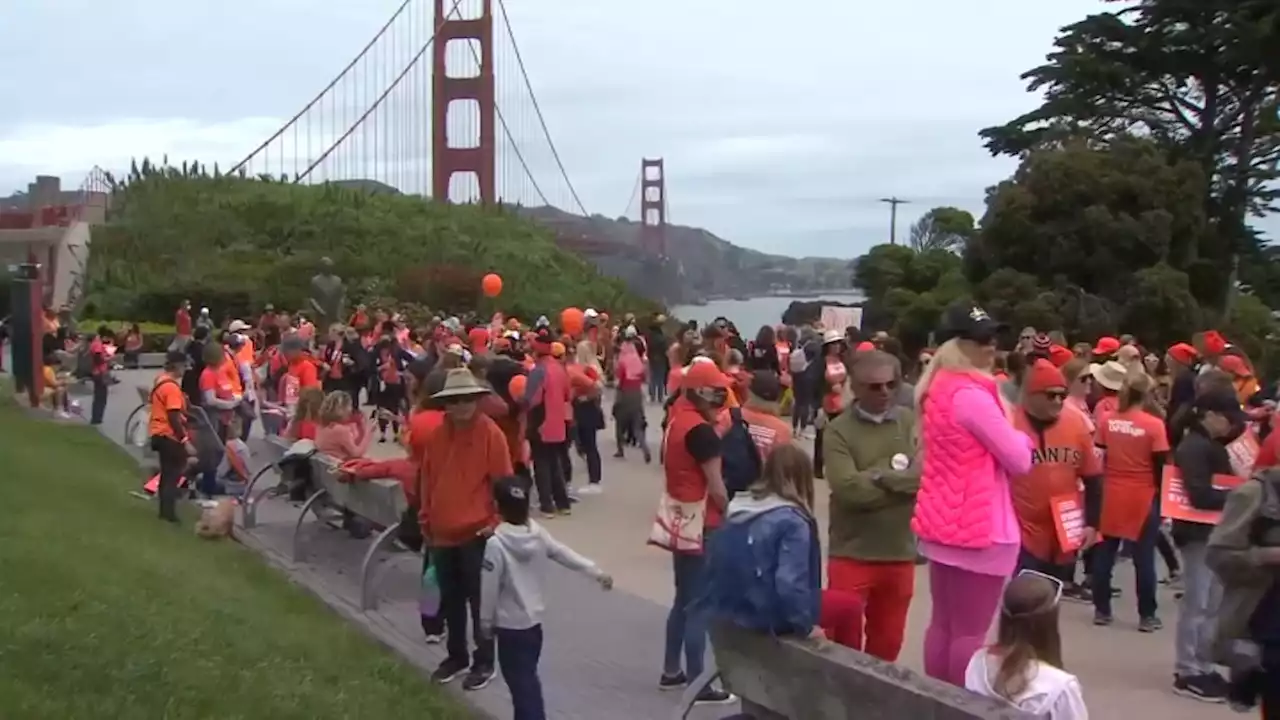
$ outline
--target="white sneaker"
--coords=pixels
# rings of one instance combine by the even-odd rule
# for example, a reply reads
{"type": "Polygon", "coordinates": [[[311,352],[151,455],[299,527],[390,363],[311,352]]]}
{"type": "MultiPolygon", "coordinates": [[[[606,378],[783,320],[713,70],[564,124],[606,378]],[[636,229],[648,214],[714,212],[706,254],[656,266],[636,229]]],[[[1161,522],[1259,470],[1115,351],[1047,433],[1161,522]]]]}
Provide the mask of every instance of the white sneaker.
{"type": "Polygon", "coordinates": [[[603,493],[603,489],[601,485],[597,484],[588,484],[579,491],[579,495],[598,495],[603,493]]]}
{"type": "Polygon", "coordinates": [[[59,410],[54,413],[55,418],[62,420],[68,420],[73,418],[73,415],[64,411],[59,410]]]}

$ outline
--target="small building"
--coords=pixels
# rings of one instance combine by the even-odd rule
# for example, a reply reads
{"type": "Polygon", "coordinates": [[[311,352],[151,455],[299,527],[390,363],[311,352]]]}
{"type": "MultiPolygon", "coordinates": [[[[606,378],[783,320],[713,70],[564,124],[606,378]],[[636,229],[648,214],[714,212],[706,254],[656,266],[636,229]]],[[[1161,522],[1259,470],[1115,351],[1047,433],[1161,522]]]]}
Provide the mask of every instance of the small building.
{"type": "Polygon", "coordinates": [[[109,196],[104,183],[86,182],[85,190],[63,191],[60,177],[38,176],[28,186],[27,192],[0,198],[0,268],[26,262],[40,263],[45,284],[45,303],[57,307],[76,304],[83,294],[85,269],[88,258],[91,226],[105,223],[109,196]]]}

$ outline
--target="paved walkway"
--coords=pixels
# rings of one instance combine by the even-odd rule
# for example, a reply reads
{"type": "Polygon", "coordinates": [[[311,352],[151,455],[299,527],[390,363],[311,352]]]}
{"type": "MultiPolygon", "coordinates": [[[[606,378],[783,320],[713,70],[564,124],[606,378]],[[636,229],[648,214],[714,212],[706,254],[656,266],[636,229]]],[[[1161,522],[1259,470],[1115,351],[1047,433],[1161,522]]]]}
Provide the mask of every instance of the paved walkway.
{"type": "MultiPolygon", "coordinates": [[[[547,582],[546,644],[541,667],[550,717],[566,720],[611,717],[640,720],[669,718],[678,698],[655,688],[661,664],[663,625],[672,594],[668,554],[644,545],[662,479],[656,466],[646,466],[633,450],[625,460],[612,459],[612,433],[601,432],[605,494],[582,498],[571,517],[554,519],[544,524],[559,539],[591,557],[616,578],[615,591],[605,594],[587,579],[557,567],[547,582]]],[[[1160,599],[1165,631],[1149,635],[1137,633],[1131,572],[1123,565],[1116,578],[1125,595],[1116,604],[1117,624],[1109,629],[1091,626],[1092,607],[1068,603],[1063,609],[1065,663],[1080,679],[1094,720],[1124,720],[1135,715],[1173,720],[1211,720],[1235,717],[1225,706],[1208,705],[1173,695],[1170,690],[1176,606],[1171,592],[1162,589],[1160,599]]],[[[306,530],[310,555],[297,566],[288,561],[288,540],[297,511],[284,501],[270,501],[259,510],[260,525],[244,539],[336,609],[424,668],[431,669],[442,659],[442,648],[423,644],[416,614],[417,563],[407,552],[386,560],[380,583],[382,603],[374,613],[359,613],[357,568],[366,543],[350,541],[342,532],[315,523],[306,530]]],[[[133,386],[150,381],[153,371],[121,372],[121,384],[114,387],[103,431],[121,443],[125,417],[137,404],[133,386]]],[[[920,569],[901,663],[919,670],[923,636],[929,613],[928,574],[920,569]]],[[[467,698],[499,719],[510,717],[509,698],[500,680],[467,698]]],[[[720,708],[695,711],[693,719],[722,717],[734,708],[720,708]]],[[[819,519],[825,528],[827,493],[819,486],[819,519]]],[[[389,456],[397,452],[394,445],[374,445],[370,455],[389,456]]],[[[657,410],[651,410],[651,427],[657,428],[657,410]]],[[[575,465],[577,482],[582,482],[583,470],[575,465]]]]}

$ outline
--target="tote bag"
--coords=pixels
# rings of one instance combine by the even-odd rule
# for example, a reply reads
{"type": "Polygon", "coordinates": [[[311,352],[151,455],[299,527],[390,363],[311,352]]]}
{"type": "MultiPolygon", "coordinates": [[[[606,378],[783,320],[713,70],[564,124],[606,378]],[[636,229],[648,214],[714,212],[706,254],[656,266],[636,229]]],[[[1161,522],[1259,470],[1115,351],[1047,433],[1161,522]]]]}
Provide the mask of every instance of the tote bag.
{"type": "MultiPolygon", "coordinates": [[[[703,551],[703,538],[705,526],[706,497],[693,502],[683,502],[672,497],[664,490],[660,498],[648,539],[648,543],[672,552],[699,554],[703,551]]],[[[661,448],[665,454],[669,432],[665,431],[661,448]]]]}

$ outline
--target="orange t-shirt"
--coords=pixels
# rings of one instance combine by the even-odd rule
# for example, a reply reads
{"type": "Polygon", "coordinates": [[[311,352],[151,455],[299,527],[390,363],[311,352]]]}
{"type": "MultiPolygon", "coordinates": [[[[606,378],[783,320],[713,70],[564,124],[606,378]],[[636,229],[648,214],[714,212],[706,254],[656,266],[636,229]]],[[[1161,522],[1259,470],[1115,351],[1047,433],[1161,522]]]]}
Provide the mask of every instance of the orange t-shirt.
{"type": "MultiPolygon", "coordinates": [[[[762,458],[766,458],[776,446],[791,443],[793,439],[792,429],[789,423],[776,416],[752,408],[748,406],[742,406],[741,411],[743,419],[748,424],[748,430],[762,458]]],[[[728,411],[718,415],[716,429],[722,436],[728,429],[733,417],[728,411]]]]}
{"type": "Polygon", "coordinates": [[[420,465],[426,452],[427,440],[431,433],[443,424],[445,415],[443,410],[416,410],[410,416],[405,432],[404,442],[412,459],[420,465]]]}
{"type": "Polygon", "coordinates": [[[234,355],[228,350],[224,352],[225,360],[217,369],[221,383],[227,385],[230,389],[233,396],[243,395],[244,389],[238,361],[234,355]]]}
{"type": "Polygon", "coordinates": [[[1086,417],[1081,413],[1064,409],[1056,423],[1042,430],[1036,429],[1024,412],[1015,412],[1014,427],[1030,436],[1035,442],[1032,468],[1026,475],[1011,477],[1011,493],[1021,532],[1023,548],[1038,559],[1050,562],[1066,562],[1070,556],[1059,546],[1051,499],[1061,496],[1071,496],[1083,503],[1080,485],[1081,478],[1102,475],[1101,460],[1094,451],[1094,442],[1086,417]]]}
{"type": "Polygon", "coordinates": [[[1166,453],[1170,450],[1164,421],[1138,407],[1108,414],[1097,426],[1097,445],[1105,450],[1103,498],[1099,531],[1104,536],[1132,540],[1137,540],[1153,506],[1157,489],[1152,458],[1154,453],[1166,453]]]}
{"type": "Polygon", "coordinates": [[[1101,397],[1096,404],[1093,411],[1093,418],[1095,427],[1100,426],[1108,416],[1114,413],[1118,407],[1118,397],[1113,395],[1101,397]]]}
{"type": "Polygon", "coordinates": [[[496,527],[498,519],[491,483],[514,472],[506,437],[496,423],[485,414],[478,414],[469,425],[460,428],[446,421],[427,435],[421,446],[419,459],[421,467],[419,494],[421,501],[419,520],[433,547],[459,546],[496,527]]]}
{"type": "Polygon", "coordinates": [[[171,411],[178,411],[185,414],[187,406],[186,395],[182,392],[179,382],[166,375],[162,375],[157,379],[150,396],[150,412],[148,426],[148,432],[150,436],[157,436],[166,437],[177,440],[167,414],[171,411]]]}

